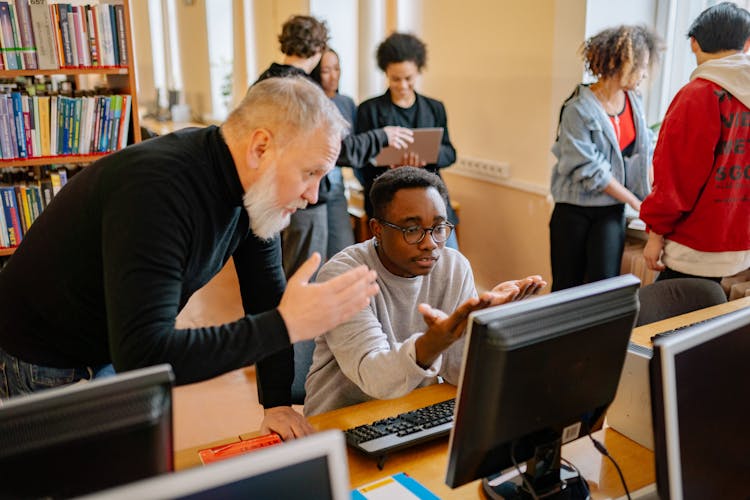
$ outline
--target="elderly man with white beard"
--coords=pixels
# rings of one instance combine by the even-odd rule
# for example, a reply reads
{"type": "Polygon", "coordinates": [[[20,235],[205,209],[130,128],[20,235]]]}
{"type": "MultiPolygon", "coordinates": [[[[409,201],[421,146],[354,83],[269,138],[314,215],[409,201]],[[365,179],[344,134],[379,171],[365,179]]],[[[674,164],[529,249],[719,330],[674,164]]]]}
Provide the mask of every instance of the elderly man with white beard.
{"type": "Polygon", "coordinates": [[[354,315],[378,292],[374,273],[363,266],[322,285],[308,282],[321,260],[316,253],[286,283],[281,266],[278,232],[287,225],[292,212],[316,201],[319,181],[335,164],[347,125],[334,105],[316,85],[299,78],[272,78],[255,85],[220,128],[186,129],[131,146],[97,161],[73,177],[30,228],[0,276],[0,399],[111,373],[162,363],[171,363],[178,385],[201,381],[253,363],[298,341],[315,337],[354,315]],[[192,294],[214,277],[231,256],[234,260],[246,315],[231,323],[204,328],[176,329],[175,319],[192,294]]]}

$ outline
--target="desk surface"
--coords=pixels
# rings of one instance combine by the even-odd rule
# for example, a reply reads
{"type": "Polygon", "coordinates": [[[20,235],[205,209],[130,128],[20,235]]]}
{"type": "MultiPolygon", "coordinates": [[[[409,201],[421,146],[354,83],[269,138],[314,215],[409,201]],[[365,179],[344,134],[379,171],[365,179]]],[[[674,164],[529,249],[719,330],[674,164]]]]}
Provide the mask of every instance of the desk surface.
{"type": "MultiPolygon", "coordinates": [[[[416,479],[441,498],[482,498],[481,487],[478,480],[456,489],[451,489],[444,484],[447,461],[448,439],[438,439],[412,448],[395,453],[387,459],[383,471],[378,469],[375,461],[351,449],[347,448],[351,486],[355,487],[398,472],[405,472],[416,479]]],[[[456,390],[454,386],[441,384],[418,389],[404,397],[392,400],[376,400],[328,412],[308,419],[317,430],[336,429],[346,429],[454,397],[456,390]]],[[[624,494],[618,474],[609,460],[598,453],[588,439],[580,439],[563,446],[563,457],[575,464],[589,483],[594,498],[616,498],[624,494]]],[[[601,440],[621,467],[630,491],[635,491],[655,481],[653,458],[652,452],[609,428],[606,428],[593,434],[601,440]]],[[[750,306],[749,297],[637,328],[633,332],[633,341],[650,346],[650,338],[653,334],[750,306]]],[[[201,464],[196,451],[211,446],[228,443],[253,436],[258,433],[251,433],[180,451],[175,454],[175,468],[179,470],[201,464]]]]}

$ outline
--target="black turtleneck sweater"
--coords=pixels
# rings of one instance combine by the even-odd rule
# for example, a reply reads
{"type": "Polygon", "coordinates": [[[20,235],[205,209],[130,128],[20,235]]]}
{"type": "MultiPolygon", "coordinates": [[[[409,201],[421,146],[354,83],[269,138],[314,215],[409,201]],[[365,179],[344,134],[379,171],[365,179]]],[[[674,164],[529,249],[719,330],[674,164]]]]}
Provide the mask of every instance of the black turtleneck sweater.
{"type": "Polygon", "coordinates": [[[135,145],[99,160],[73,177],[34,223],[0,275],[0,348],[27,362],[54,367],[94,366],[112,362],[118,371],[166,362],[172,364],[178,384],[200,381],[255,362],[290,345],[286,327],[276,308],[285,287],[278,239],[265,242],[253,237],[242,201],[243,190],[230,153],[217,127],[187,129],[135,145]],[[207,328],[175,329],[175,318],[188,299],[222,268],[231,255],[235,260],[246,316],[231,323],[207,328]]]}

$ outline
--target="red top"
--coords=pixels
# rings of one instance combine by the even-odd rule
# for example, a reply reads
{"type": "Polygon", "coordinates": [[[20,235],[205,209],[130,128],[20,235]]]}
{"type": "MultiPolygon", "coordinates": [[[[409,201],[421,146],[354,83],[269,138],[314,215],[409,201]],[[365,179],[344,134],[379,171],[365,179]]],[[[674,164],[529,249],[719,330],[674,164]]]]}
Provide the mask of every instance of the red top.
{"type": "Polygon", "coordinates": [[[626,93],[625,101],[625,105],[622,111],[616,115],[608,115],[614,129],[619,145],[621,151],[625,150],[636,138],[635,126],[631,106],[626,93]]]}

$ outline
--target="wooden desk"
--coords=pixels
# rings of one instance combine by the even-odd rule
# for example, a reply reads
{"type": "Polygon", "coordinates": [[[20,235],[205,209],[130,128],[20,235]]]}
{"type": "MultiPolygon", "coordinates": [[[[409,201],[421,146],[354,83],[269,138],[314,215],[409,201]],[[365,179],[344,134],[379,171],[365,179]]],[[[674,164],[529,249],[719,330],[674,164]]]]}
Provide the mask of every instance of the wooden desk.
{"type": "MultiPolygon", "coordinates": [[[[478,480],[453,490],[444,484],[447,463],[448,439],[438,439],[412,448],[395,453],[387,459],[383,470],[378,470],[376,461],[363,455],[352,449],[347,449],[351,487],[355,487],[398,472],[406,472],[424,485],[442,499],[483,498],[478,480]]],[[[418,389],[407,396],[393,400],[378,400],[336,410],[309,418],[311,424],[318,430],[349,428],[455,397],[456,387],[446,384],[441,384],[418,389]]],[[[563,447],[563,456],[579,468],[591,487],[594,498],[614,498],[624,494],[616,471],[609,461],[598,453],[588,439],[581,439],[563,447]]],[[[652,452],[608,428],[594,434],[619,462],[631,490],[639,489],[655,481],[652,452]]],[[[257,432],[244,435],[177,452],[175,456],[175,466],[177,470],[200,465],[197,450],[255,436],[257,432]]]]}
{"type": "MultiPolygon", "coordinates": [[[[439,439],[395,453],[387,459],[383,471],[378,469],[375,461],[351,449],[347,449],[351,486],[355,487],[398,472],[406,472],[441,498],[448,499],[483,498],[480,483],[476,481],[455,489],[450,489],[444,482],[447,463],[448,439],[439,439]]],[[[332,411],[310,418],[311,423],[317,430],[334,429],[345,429],[418,408],[454,397],[456,388],[445,383],[418,389],[404,397],[392,400],[376,400],[332,411]]],[[[616,498],[624,494],[617,472],[609,460],[598,453],[589,440],[584,438],[565,445],[562,451],[563,457],[575,464],[589,483],[593,498],[600,499],[616,498]]],[[[621,468],[631,493],[655,481],[654,460],[652,452],[608,427],[593,434],[606,446],[621,468]]],[[[637,328],[633,332],[632,338],[636,342],[650,346],[650,337],[656,333],[750,306],[750,297],[748,297],[637,328]]],[[[178,451],[175,455],[175,468],[179,470],[201,464],[196,451],[211,446],[228,443],[253,436],[258,433],[250,433],[194,448],[178,451]]]]}

